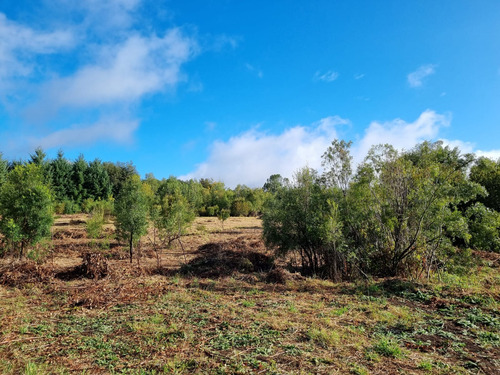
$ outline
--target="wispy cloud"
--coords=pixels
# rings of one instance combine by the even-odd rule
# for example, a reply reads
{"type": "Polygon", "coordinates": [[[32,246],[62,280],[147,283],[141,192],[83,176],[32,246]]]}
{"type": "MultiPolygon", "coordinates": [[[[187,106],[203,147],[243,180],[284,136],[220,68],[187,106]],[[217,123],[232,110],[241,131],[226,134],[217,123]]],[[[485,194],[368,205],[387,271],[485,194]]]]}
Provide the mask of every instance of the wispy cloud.
{"type": "Polygon", "coordinates": [[[41,147],[45,149],[58,148],[64,145],[68,147],[81,146],[86,146],[93,143],[101,141],[110,141],[122,144],[133,143],[133,134],[139,125],[138,121],[111,119],[105,119],[91,125],[74,125],[69,128],[64,129],[53,132],[40,138],[29,138],[29,148],[41,147]]]}
{"type": "Polygon", "coordinates": [[[115,38],[121,31],[125,31],[131,28],[137,19],[137,11],[142,4],[142,0],[87,0],[83,1],[65,0],[52,0],[51,6],[56,7],[54,10],[56,13],[58,8],[74,12],[82,18],[81,25],[81,31],[91,34],[99,34],[100,38],[105,37],[115,38]],[[109,31],[113,31],[112,35],[109,31]]]}
{"type": "Polygon", "coordinates": [[[51,106],[56,108],[67,106],[93,106],[118,102],[128,102],[140,99],[144,95],[160,91],[166,88],[175,86],[182,78],[180,66],[196,54],[196,42],[183,34],[179,29],[172,29],[162,37],[153,36],[143,37],[136,35],[130,37],[121,44],[109,47],[103,46],[97,61],[93,64],[82,67],[72,75],[50,81],[42,86],[43,98],[41,105],[44,109],[51,106]]]}
{"type": "Polygon", "coordinates": [[[365,74],[355,74],[354,77],[355,80],[357,80],[361,79],[365,77],[365,74]]]}
{"type": "Polygon", "coordinates": [[[27,77],[31,75],[35,67],[34,59],[37,55],[50,54],[56,53],[72,47],[74,43],[74,36],[71,32],[63,30],[46,31],[36,30],[9,20],[6,18],[5,14],[0,13],[0,81],[4,81],[21,77],[27,77]]]}
{"type": "Polygon", "coordinates": [[[209,50],[219,51],[227,47],[233,49],[237,48],[240,42],[240,38],[223,34],[219,35],[212,37],[208,38],[208,40],[204,42],[204,47],[209,50]]]}
{"type": "MultiPolygon", "coordinates": [[[[167,92],[172,93],[181,82],[189,80],[183,69],[184,64],[202,51],[196,29],[182,28],[158,29],[158,24],[149,23],[141,9],[144,4],[142,0],[88,0],[81,2],[66,0],[55,0],[46,4],[52,15],[44,24],[43,30],[8,19],[5,14],[0,13],[0,100],[13,116],[17,116],[24,129],[39,138],[26,138],[20,142],[15,133],[4,133],[5,143],[12,144],[15,138],[21,148],[33,142],[44,147],[68,147],[80,144],[87,144],[107,138],[110,142],[132,142],[134,131],[141,124],[135,119],[134,110],[146,96],[167,92]],[[60,123],[75,123],[74,118],[84,118],[92,125],[61,128],[60,123]],[[57,60],[42,55],[57,54],[57,60]],[[113,134],[117,129],[122,136],[113,134]]],[[[236,48],[237,40],[224,35],[208,37],[218,46],[228,45],[236,48]]],[[[186,88],[201,90],[203,86],[201,82],[189,83],[186,88]]]]}
{"type": "Polygon", "coordinates": [[[426,64],[428,65],[423,65],[421,66],[415,71],[408,74],[407,79],[410,86],[410,87],[414,88],[421,87],[425,78],[435,73],[435,70],[437,66],[434,64],[426,64]]]}
{"type": "Polygon", "coordinates": [[[323,73],[317,70],[313,77],[313,80],[317,81],[332,82],[336,80],[339,76],[339,73],[335,71],[330,70],[328,71],[323,73]]]}
{"type": "Polygon", "coordinates": [[[246,63],[245,66],[245,68],[249,71],[253,73],[259,78],[263,78],[263,74],[262,70],[259,69],[252,65],[248,63],[246,63]]]}
{"type": "Polygon", "coordinates": [[[217,124],[216,122],[212,121],[207,121],[203,124],[205,125],[205,129],[208,131],[212,131],[216,128],[217,124]]]}

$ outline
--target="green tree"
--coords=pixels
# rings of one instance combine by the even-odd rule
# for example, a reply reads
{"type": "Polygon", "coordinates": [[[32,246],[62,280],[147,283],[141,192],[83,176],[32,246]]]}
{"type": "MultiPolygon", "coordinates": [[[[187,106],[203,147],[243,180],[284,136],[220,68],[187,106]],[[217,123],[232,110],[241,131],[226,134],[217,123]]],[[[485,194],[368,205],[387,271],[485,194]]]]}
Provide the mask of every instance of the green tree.
{"type": "Polygon", "coordinates": [[[339,224],[335,204],[333,204],[331,191],[325,188],[320,182],[316,171],[305,167],[297,173],[293,183],[278,190],[275,196],[267,202],[263,215],[263,235],[266,245],[274,249],[278,256],[283,256],[291,252],[299,253],[302,263],[302,270],[311,274],[329,276],[337,271],[329,268],[333,265],[332,253],[338,244],[339,224]]]}
{"type": "Polygon", "coordinates": [[[466,210],[466,216],[468,220],[470,235],[471,233],[470,246],[475,249],[489,251],[500,252],[500,213],[487,207],[483,203],[477,202],[466,210]]]}
{"type": "Polygon", "coordinates": [[[85,174],[88,167],[88,163],[85,160],[83,155],[80,155],[77,160],[73,163],[71,173],[71,188],[70,186],[69,194],[74,202],[80,205],[86,197],[85,182],[85,174]]]}
{"type": "Polygon", "coordinates": [[[45,180],[41,167],[34,164],[29,164],[22,166],[17,166],[8,174],[6,182],[2,186],[0,192],[0,228],[3,234],[10,243],[14,246],[19,246],[19,256],[22,257],[24,253],[24,249],[35,244],[45,237],[50,236],[50,229],[53,222],[53,216],[52,195],[49,187],[45,180]]]}
{"type": "Polygon", "coordinates": [[[424,142],[408,152],[399,153],[388,147],[373,149],[360,169],[358,179],[370,193],[373,198],[365,200],[363,209],[366,214],[364,218],[362,231],[373,236],[370,241],[379,260],[378,271],[386,275],[395,275],[399,273],[407,273],[416,268],[426,268],[428,272],[439,259],[440,253],[451,245],[456,237],[466,242],[470,237],[465,219],[458,208],[459,205],[472,199],[483,190],[480,186],[469,181],[466,177],[467,168],[473,160],[471,155],[461,155],[458,149],[444,148],[440,142],[432,143],[424,142]]]}
{"type": "Polygon", "coordinates": [[[0,189],[7,177],[8,171],[8,164],[7,160],[3,159],[3,156],[1,152],[0,153],[0,189]]]}
{"type": "Polygon", "coordinates": [[[125,163],[119,162],[115,163],[109,162],[104,162],[103,165],[108,173],[112,187],[112,195],[116,198],[120,193],[123,186],[129,178],[135,175],[139,175],[135,167],[131,162],[125,163]]]}
{"type": "Polygon", "coordinates": [[[85,193],[85,198],[90,198],[96,200],[107,200],[111,196],[112,188],[109,176],[107,171],[103,165],[100,160],[96,159],[93,162],[89,163],[88,168],[85,169],[84,174],[84,183],[83,185],[85,193]]]}
{"type": "Polygon", "coordinates": [[[166,195],[162,200],[159,206],[156,207],[156,221],[155,225],[158,229],[159,237],[165,247],[170,247],[173,241],[177,240],[184,253],[184,248],[181,239],[181,237],[192,222],[194,221],[195,217],[194,211],[185,197],[179,194],[175,194],[171,195],[166,195]]]}
{"type": "Polygon", "coordinates": [[[363,178],[355,177],[352,170],[352,158],[350,150],[353,143],[335,139],[322,156],[323,173],[321,177],[322,183],[331,190],[332,197],[331,201],[332,217],[331,226],[334,250],[331,256],[331,273],[336,281],[342,277],[356,277],[361,274],[365,276],[369,265],[371,254],[372,233],[365,226],[366,221],[371,215],[371,211],[363,208],[369,208],[372,198],[367,185],[363,182],[363,178]],[[343,267],[339,267],[339,262],[343,263],[343,267]]]}
{"type": "Polygon", "coordinates": [[[192,179],[184,183],[182,192],[183,196],[187,199],[191,207],[197,212],[199,212],[203,205],[203,187],[200,183],[192,179]]]}
{"type": "Polygon", "coordinates": [[[471,169],[470,174],[470,180],[479,184],[485,187],[488,194],[482,197],[478,197],[478,201],[482,203],[487,207],[496,211],[500,212],[500,160],[496,162],[487,158],[479,158],[471,169]]]}
{"type": "Polygon", "coordinates": [[[281,188],[289,183],[289,182],[285,177],[285,179],[279,174],[272,174],[267,180],[263,187],[264,192],[268,192],[274,194],[281,188]]]}
{"type": "Polygon", "coordinates": [[[120,238],[128,241],[129,249],[130,263],[132,263],[133,257],[133,249],[134,243],[138,240],[147,232],[148,222],[148,196],[142,185],[139,176],[133,176],[123,184],[120,193],[115,202],[115,210],[117,231],[120,238]]]}
{"type": "Polygon", "coordinates": [[[45,182],[49,183],[51,180],[50,171],[51,173],[49,162],[47,158],[47,155],[40,146],[39,148],[36,148],[34,154],[31,154],[30,157],[29,163],[35,164],[36,165],[40,167],[44,177],[45,181],[45,182]]]}
{"type": "Polygon", "coordinates": [[[248,216],[249,214],[252,210],[252,204],[242,197],[237,197],[233,200],[230,212],[232,216],[248,216]]]}
{"type": "Polygon", "coordinates": [[[322,165],[325,169],[323,176],[327,185],[335,187],[341,190],[344,194],[347,192],[352,176],[352,157],[350,153],[350,148],[353,142],[349,142],[334,140],[322,156],[322,165]]]}
{"type": "Polygon", "coordinates": [[[228,209],[221,209],[218,214],[217,216],[220,222],[221,222],[222,230],[224,230],[224,223],[230,216],[230,210],[228,209]]]}
{"type": "Polygon", "coordinates": [[[62,150],[58,150],[57,158],[50,162],[50,166],[51,184],[54,195],[55,201],[62,202],[71,197],[69,196],[72,186],[71,181],[71,177],[72,165],[68,160],[64,158],[64,154],[62,150]]]}

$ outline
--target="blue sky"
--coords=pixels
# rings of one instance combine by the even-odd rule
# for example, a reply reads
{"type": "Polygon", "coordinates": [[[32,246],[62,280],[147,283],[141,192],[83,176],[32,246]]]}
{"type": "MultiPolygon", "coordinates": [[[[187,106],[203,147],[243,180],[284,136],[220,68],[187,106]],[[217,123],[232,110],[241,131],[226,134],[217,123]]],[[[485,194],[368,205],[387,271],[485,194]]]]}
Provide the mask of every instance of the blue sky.
{"type": "Polygon", "coordinates": [[[410,0],[268,1],[218,0],[179,1],[143,0],[24,0],[0,2],[0,151],[9,159],[26,158],[39,145],[53,158],[60,148],[71,161],[83,152],[87,160],[132,161],[142,175],[151,171],[158,178],[174,175],[183,178],[211,177],[233,187],[239,183],[260,187],[273,172],[289,177],[301,166],[320,168],[320,157],[334,137],[353,141],[354,159],[361,160],[371,145],[387,142],[405,150],[424,140],[442,140],[465,151],[498,159],[500,155],[500,41],[499,28],[500,2],[496,0],[410,0]]]}

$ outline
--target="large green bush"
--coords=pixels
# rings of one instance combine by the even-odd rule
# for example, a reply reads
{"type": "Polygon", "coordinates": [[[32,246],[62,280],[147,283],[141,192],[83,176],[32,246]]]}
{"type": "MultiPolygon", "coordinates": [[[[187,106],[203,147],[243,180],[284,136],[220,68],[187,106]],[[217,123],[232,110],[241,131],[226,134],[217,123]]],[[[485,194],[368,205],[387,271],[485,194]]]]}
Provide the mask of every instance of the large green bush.
{"type": "Polygon", "coordinates": [[[0,192],[0,228],[8,243],[13,248],[18,247],[19,256],[22,257],[26,248],[35,244],[45,237],[49,236],[52,223],[53,223],[53,204],[52,195],[49,187],[45,182],[45,178],[41,167],[34,164],[16,166],[8,175],[6,181],[2,186],[0,192]]]}

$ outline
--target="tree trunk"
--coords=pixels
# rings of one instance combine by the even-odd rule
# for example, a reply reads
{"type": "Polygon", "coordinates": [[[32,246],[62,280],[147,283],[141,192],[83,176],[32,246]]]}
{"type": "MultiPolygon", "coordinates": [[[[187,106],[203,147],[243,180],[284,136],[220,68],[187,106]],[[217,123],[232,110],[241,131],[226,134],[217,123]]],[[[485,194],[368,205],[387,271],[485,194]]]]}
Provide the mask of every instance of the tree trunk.
{"type": "Polygon", "coordinates": [[[24,246],[24,241],[21,241],[20,248],[19,260],[20,258],[21,260],[23,256],[24,246]]]}
{"type": "Polygon", "coordinates": [[[130,232],[129,247],[130,262],[132,265],[133,257],[133,233],[132,231],[130,232]]]}

